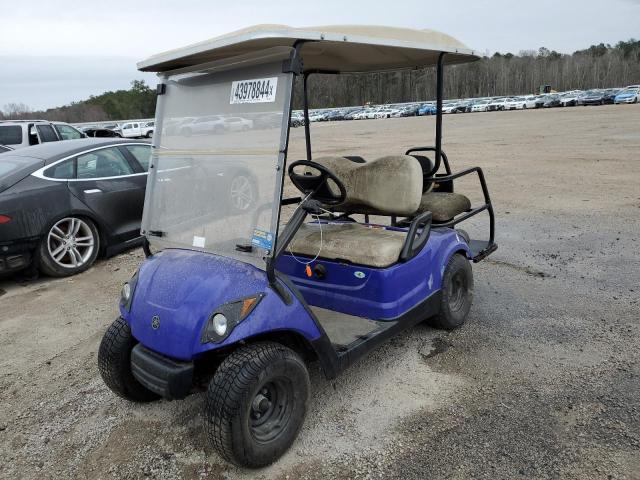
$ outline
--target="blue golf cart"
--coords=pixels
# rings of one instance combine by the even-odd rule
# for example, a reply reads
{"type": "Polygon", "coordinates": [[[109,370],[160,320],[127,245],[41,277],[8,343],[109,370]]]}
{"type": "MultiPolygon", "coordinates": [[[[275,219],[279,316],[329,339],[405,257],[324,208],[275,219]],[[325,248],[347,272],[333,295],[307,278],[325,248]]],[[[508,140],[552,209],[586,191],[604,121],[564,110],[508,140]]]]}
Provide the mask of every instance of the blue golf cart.
{"type": "Polygon", "coordinates": [[[453,38],[438,32],[381,27],[335,26],[304,28],[269,25],[256,26],[152,57],[138,64],[139,70],[157,72],[160,77],[153,143],[142,226],[146,259],[121,291],[120,314],[104,335],[98,354],[99,370],[107,386],[118,395],[133,402],[183,398],[192,392],[205,390],[204,425],[213,447],[223,458],[239,466],[258,468],[274,462],[292,445],[304,421],[310,388],[307,364],[315,361],[330,379],[375,347],[402,331],[424,321],[443,329],[461,327],[470,311],[473,291],[472,265],[494,252],[494,215],[483,173],[479,167],[453,173],[441,145],[444,66],[477,60],[475,53],[453,38]],[[382,152],[381,157],[365,159],[348,151],[340,156],[312,156],[307,80],[311,74],[347,74],[421,68],[436,66],[437,98],[435,146],[407,146],[405,152],[382,152]],[[306,159],[288,159],[288,151],[294,84],[301,80],[301,101],[304,107],[306,159]],[[476,174],[485,200],[474,207],[467,197],[453,190],[456,179],[476,174]],[[457,224],[483,212],[489,217],[488,240],[472,240],[457,224]]]}

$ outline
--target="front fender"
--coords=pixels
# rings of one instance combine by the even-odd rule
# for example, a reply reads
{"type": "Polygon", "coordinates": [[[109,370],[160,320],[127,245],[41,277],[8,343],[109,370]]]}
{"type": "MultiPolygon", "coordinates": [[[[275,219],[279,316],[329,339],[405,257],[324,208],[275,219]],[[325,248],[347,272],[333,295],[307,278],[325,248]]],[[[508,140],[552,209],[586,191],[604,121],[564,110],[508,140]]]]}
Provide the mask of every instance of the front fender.
{"type": "Polygon", "coordinates": [[[121,306],[121,314],[131,327],[133,336],[146,347],[154,351],[179,360],[191,360],[208,351],[224,347],[250,337],[278,330],[289,330],[301,334],[311,342],[321,336],[321,332],[313,319],[287,286],[282,286],[290,292],[291,302],[288,306],[277,293],[269,287],[265,271],[236,260],[207,253],[180,249],[167,249],[150,257],[141,265],[133,294],[130,311],[121,306]],[[223,304],[258,293],[266,294],[254,310],[232,330],[228,337],[218,343],[202,343],[201,339],[203,330],[211,314],[223,304]]]}

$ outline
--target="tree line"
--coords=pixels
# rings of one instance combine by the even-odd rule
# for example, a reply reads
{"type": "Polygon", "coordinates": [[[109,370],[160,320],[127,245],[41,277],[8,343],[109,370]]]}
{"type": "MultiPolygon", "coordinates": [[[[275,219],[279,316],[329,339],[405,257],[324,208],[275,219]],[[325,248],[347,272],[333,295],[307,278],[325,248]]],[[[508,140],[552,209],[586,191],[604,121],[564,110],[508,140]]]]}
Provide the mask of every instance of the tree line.
{"type": "Polygon", "coordinates": [[[41,111],[31,110],[27,105],[12,103],[5,105],[0,111],[0,119],[38,119],[62,121],[72,123],[90,122],[145,118],[154,117],[156,101],[156,90],[151,88],[142,80],[133,80],[128,90],[109,91],[97,96],[91,96],[86,100],[72,103],[64,106],[41,111]]]}
{"type": "MultiPolygon", "coordinates": [[[[631,39],[612,45],[601,43],[570,54],[562,54],[544,47],[536,51],[522,51],[517,54],[496,52],[472,63],[445,67],[445,98],[466,98],[537,93],[541,85],[549,85],[556,91],[579,89],[618,87],[640,83],[640,40],[631,39]]],[[[315,108],[430,100],[436,97],[435,68],[408,71],[345,75],[311,75],[309,82],[310,105],[315,108]]],[[[111,91],[60,107],[34,112],[25,104],[7,104],[0,111],[0,119],[33,118],[71,122],[89,122],[153,117],[155,110],[155,91],[140,80],[134,80],[128,90],[111,91]]],[[[302,82],[296,82],[294,109],[302,106],[302,82]]]]}
{"type": "MultiPolygon", "coordinates": [[[[555,91],[566,91],[576,89],[619,87],[640,83],[640,41],[632,39],[612,45],[599,44],[570,54],[562,54],[543,47],[536,51],[522,51],[517,54],[498,52],[491,56],[484,56],[479,61],[467,64],[444,67],[444,98],[453,99],[532,94],[538,92],[541,85],[550,85],[555,91]]],[[[392,103],[412,101],[433,100],[436,96],[436,75],[435,68],[407,71],[343,76],[323,75],[311,76],[309,80],[309,92],[310,104],[314,107],[324,107],[350,105],[362,105],[366,103],[392,103]]],[[[296,107],[301,108],[302,86],[297,84],[296,97],[296,107]]]]}

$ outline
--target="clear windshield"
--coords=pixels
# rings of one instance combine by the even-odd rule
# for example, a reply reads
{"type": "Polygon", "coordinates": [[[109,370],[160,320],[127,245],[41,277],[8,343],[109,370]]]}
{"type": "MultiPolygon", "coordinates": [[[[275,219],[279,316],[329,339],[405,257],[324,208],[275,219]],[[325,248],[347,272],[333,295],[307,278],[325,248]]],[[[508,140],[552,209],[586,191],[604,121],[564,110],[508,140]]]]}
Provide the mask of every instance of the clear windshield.
{"type": "Polygon", "coordinates": [[[263,257],[271,255],[275,241],[282,179],[281,174],[292,81],[292,73],[282,73],[282,61],[221,72],[190,74],[172,77],[166,81],[166,93],[160,96],[156,121],[157,135],[147,187],[143,220],[143,231],[153,245],[160,248],[173,247],[203,250],[244,261],[264,269],[263,257]]]}

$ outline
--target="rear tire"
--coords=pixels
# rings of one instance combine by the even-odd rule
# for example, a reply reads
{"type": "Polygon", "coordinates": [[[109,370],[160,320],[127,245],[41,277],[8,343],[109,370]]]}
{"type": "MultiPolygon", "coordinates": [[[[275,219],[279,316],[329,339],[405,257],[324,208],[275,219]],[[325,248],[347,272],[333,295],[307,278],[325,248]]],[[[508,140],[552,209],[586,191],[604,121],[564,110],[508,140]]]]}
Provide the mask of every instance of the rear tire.
{"type": "Polygon", "coordinates": [[[148,402],[158,399],[158,395],[146,388],[136,380],[131,371],[131,351],[138,342],[133,337],[129,326],[124,319],[118,317],[107,330],[100,344],[98,355],[98,367],[103,380],[110,390],[125,399],[135,402],[148,402]]]}
{"type": "Polygon", "coordinates": [[[278,343],[264,342],[244,346],[233,352],[222,362],[209,385],[205,403],[205,427],[210,441],[218,453],[226,460],[241,467],[258,468],[271,464],[286,452],[297,436],[305,417],[310,387],[308,372],[302,359],[292,350],[278,343]]]}
{"type": "Polygon", "coordinates": [[[471,308],[473,297],[473,277],[472,268],[468,259],[461,254],[457,253],[451,257],[445,270],[442,285],[442,293],[440,311],[437,315],[429,320],[430,325],[436,328],[448,330],[452,330],[463,325],[471,308]]]}

